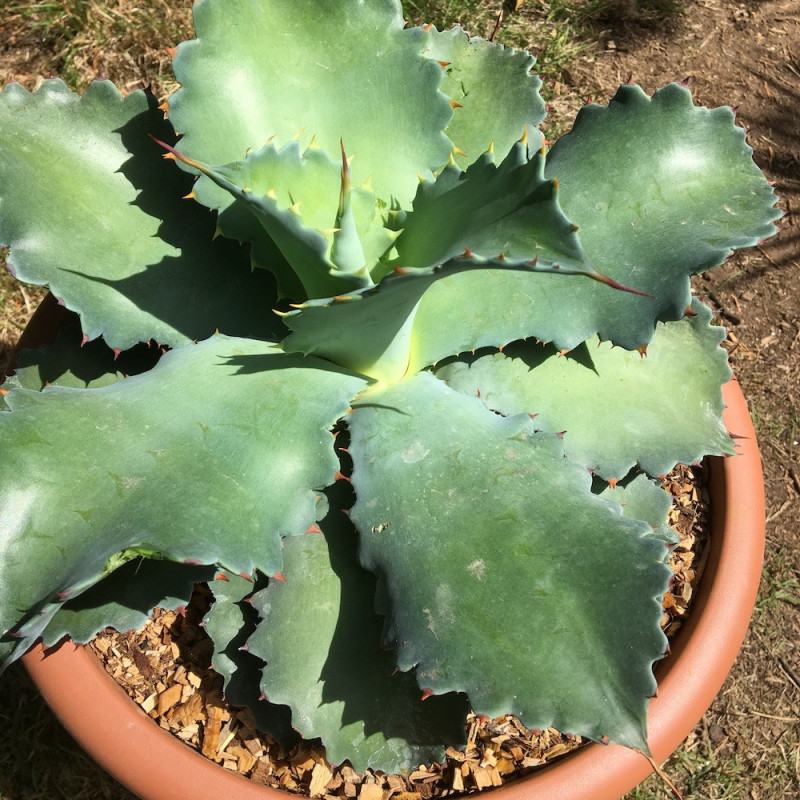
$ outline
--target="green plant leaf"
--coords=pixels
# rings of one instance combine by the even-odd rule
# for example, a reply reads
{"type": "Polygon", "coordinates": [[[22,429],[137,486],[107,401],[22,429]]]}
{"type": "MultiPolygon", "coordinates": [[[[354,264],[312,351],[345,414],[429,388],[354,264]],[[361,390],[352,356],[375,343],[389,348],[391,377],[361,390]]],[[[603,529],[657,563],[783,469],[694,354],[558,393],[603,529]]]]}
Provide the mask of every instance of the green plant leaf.
{"type": "Polygon", "coordinates": [[[291,705],[293,725],[307,737],[321,737],[329,761],[336,764],[348,759],[358,773],[370,768],[399,773],[419,764],[443,760],[445,746],[463,744],[468,705],[464,696],[452,695],[424,700],[412,673],[394,673],[393,653],[380,647],[381,621],[374,611],[375,577],[358,566],[356,533],[341,510],[342,487],[333,487],[331,510],[320,526],[325,535],[312,534],[285,540],[285,582],[271,581],[267,588],[253,596],[252,603],[265,619],[248,640],[248,649],[266,661],[261,687],[271,701],[291,705]]]}
{"type": "Polygon", "coordinates": [[[398,269],[385,277],[378,286],[325,300],[313,300],[303,304],[284,318],[292,333],[280,344],[286,351],[319,355],[352,370],[385,382],[392,382],[453,354],[489,345],[501,346],[527,335],[547,334],[566,318],[575,319],[579,331],[585,332],[586,323],[550,302],[545,290],[539,293],[540,318],[526,315],[524,304],[510,310],[503,307],[504,289],[512,303],[513,290],[526,285],[518,276],[532,278],[527,286],[554,287],[558,284],[576,283],[590,277],[603,280],[588,268],[586,276],[559,269],[543,259],[537,262],[480,258],[471,253],[431,268],[398,269]],[[454,287],[458,291],[458,279],[471,272],[480,277],[470,285],[481,288],[481,295],[463,297],[465,307],[445,305],[454,287]],[[447,286],[441,293],[437,289],[442,282],[447,286]]]}
{"type": "Polygon", "coordinates": [[[450,356],[487,347],[502,347],[515,340],[531,337],[554,344],[559,349],[572,349],[604,327],[612,319],[605,310],[611,303],[608,297],[621,292],[587,277],[539,270],[495,269],[483,273],[466,271],[445,275],[428,289],[419,305],[414,322],[414,342],[409,371],[416,371],[450,356]]]}
{"type": "Polygon", "coordinates": [[[594,334],[631,350],[651,341],[656,320],[680,320],[690,302],[689,276],[720,263],[736,248],[747,246],[775,233],[773,221],[780,216],[772,189],[754,163],[742,130],[734,125],[730,108],[710,110],[693,107],[689,92],[672,84],[649,99],[638,87],[624,86],[609,107],[587,106],[579,115],[573,132],[561,138],[546,157],[545,177],[558,180],[560,205],[568,218],[579,226],[578,235],[587,263],[619,283],[653,296],[647,297],[613,290],[593,280],[562,281],[547,273],[511,271],[492,274],[464,271],[431,284],[415,314],[412,371],[451,355],[487,346],[502,346],[518,338],[533,337],[552,343],[559,350],[571,350],[594,334]]]}
{"type": "Polygon", "coordinates": [[[268,343],[220,336],[170,352],[150,371],[101,388],[84,390],[53,386],[40,392],[14,388],[5,398],[10,411],[0,413],[0,434],[5,448],[0,470],[1,516],[0,549],[6,569],[0,577],[0,626],[4,639],[13,628],[21,648],[35,638],[64,600],[88,588],[121,562],[117,554],[135,551],[181,562],[218,563],[235,573],[260,570],[270,575],[281,567],[281,536],[301,534],[315,521],[317,490],[329,484],[338,468],[329,427],[347,410],[349,401],[366,382],[320,361],[283,354],[268,343]]]}
{"type": "Polygon", "coordinates": [[[679,538],[668,524],[668,516],[672,503],[672,496],[662,487],[660,482],[645,475],[634,471],[616,484],[612,485],[595,477],[592,491],[601,496],[620,504],[624,515],[632,519],[647,521],[653,529],[653,536],[658,538],[670,548],[679,542],[679,538]]]}
{"type": "Polygon", "coordinates": [[[560,281],[545,273],[503,272],[488,281],[484,273],[464,272],[433,284],[416,312],[414,370],[452,353],[505,344],[523,337],[535,337],[568,351],[593,335],[633,350],[653,338],[655,320],[679,320],[691,301],[688,276],[721,263],[733,249],[750,245],[776,232],[772,222],[780,216],[772,189],[754,163],[742,130],[734,125],[732,112],[725,107],[711,111],[693,106],[689,92],[674,84],[648,98],[638,87],[624,86],[609,107],[588,106],[579,113],[573,133],[561,138],[546,157],[545,176],[558,179],[560,204],[568,218],[579,226],[578,236],[588,262],[600,272],[651,297],[613,291],[595,281],[560,281]]]}
{"type": "Polygon", "coordinates": [[[539,77],[530,73],[536,60],[530,53],[470,36],[461,28],[455,27],[444,32],[430,27],[425,57],[445,65],[441,89],[455,105],[453,116],[444,131],[461,153],[456,152],[455,159],[460,166],[471,164],[491,148],[498,160],[502,160],[527,130],[532,150],[541,147],[542,137],[537,128],[546,116],[545,104],[539,93],[542,83],[539,77]]]}
{"type": "Polygon", "coordinates": [[[356,503],[350,515],[361,536],[360,557],[364,566],[379,575],[378,598],[387,598],[384,610],[391,615],[386,637],[395,642],[400,669],[416,668],[418,684],[434,692],[466,691],[474,711],[492,716],[513,712],[529,727],[550,727],[646,749],[645,714],[649,697],[656,691],[651,664],[663,655],[667,643],[659,628],[660,602],[671,571],[663,562],[664,544],[652,537],[652,525],[623,517],[620,506],[591,493],[589,471],[565,458],[562,441],[557,435],[538,432],[527,414],[506,419],[486,409],[478,400],[454,391],[428,373],[421,373],[357,404],[349,418],[356,503]]]}
{"type": "Polygon", "coordinates": [[[81,316],[83,329],[90,340],[102,335],[111,347],[123,350],[149,339],[175,346],[213,334],[216,329],[231,334],[274,338],[280,335],[276,319],[269,312],[275,297],[275,286],[264,272],[251,274],[248,258],[237,245],[221,239],[209,244],[215,222],[204,208],[191,202],[177,202],[191,187],[188,176],[162,160],[149,132],[168,139],[173,135],[150,95],[136,91],[124,98],[109,81],[95,81],[81,99],[58,80],[48,80],[33,94],[16,84],[7,85],[0,97],[0,242],[10,246],[9,262],[19,280],[46,286],[81,316]]]}
{"type": "MultiPolygon", "coordinates": [[[[393,243],[397,234],[385,226],[385,220],[378,211],[377,197],[365,188],[350,188],[342,167],[320,149],[310,148],[301,153],[297,142],[291,142],[279,150],[271,145],[248,155],[245,160],[218,167],[207,166],[172,149],[176,157],[228,192],[254,215],[261,230],[255,232],[254,239],[258,242],[265,236],[274,243],[302,286],[302,290],[294,298],[324,297],[372,285],[370,271],[393,243]],[[345,199],[347,216],[341,205],[345,199]]],[[[200,180],[195,190],[199,201],[224,210],[200,180]]],[[[227,217],[223,212],[219,225],[221,232],[228,236],[227,217]]],[[[276,271],[285,291],[286,284],[280,260],[276,271]]],[[[241,228],[237,217],[234,221],[236,231],[241,228]]]]}
{"type": "MultiPolygon", "coordinates": [[[[95,388],[117,382],[124,377],[141,373],[153,367],[163,353],[159,347],[142,344],[124,352],[115,352],[101,339],[83,343],[83,335],[76,317],[74,321],[59,329],[56,339],[52,344],[33,349],[22,349],[16,353],[17,367],[12,380],[14,385],[38,391],[49,385],[70,386],[76,388],[95,388]]],[[[7,389],[13,384],[5,385],[7,389]]]]}
{"type": "Polygon", "coordinates": [[[204,627],[214,644],[214,653],[212,659],[212,666],[217,673],[222,676],[227,692],[232,676],[239,671],[243,657],[241,648],[245,645],[249,629],[253,627],[255,620],[247,618],[252,616],[247,609],[249,598],[256,590],[255,581],[250,577],[237,575],[228,571],[217,569],[212,577],[207,580],[213,596],[213,604],[204,619],[204,627]]]}
{"type": "Polygon", "coordinates": [[[46,647],[52,646],[66,636],[78,643],[86,643],[106,627],[112,627],[121,632],[137,629],[144,625],[155,607],[173,609],[189,603],[195,583],[212,580],[216,569],[212,566],[197,566],[141,557],[133,557],[82,594],[64,603],[52,618],[41,636],[46,647]]]}
{"type": "Polygon", "coordinates": [[[286,351],[319,355],[356,372],[384,381],[397,380],[405,374],[409,361],[410,336],[415,312],[421,296],[438,277],[432,271],[426,270],[399,277],[392,276],[384,279],[380,291],[356,292],[322,301],[310,301],[286,316],[286,321],[293,332],[280,344],[286,351]]]}
{"type": "MultiPolygon", "coordinates": [[[[297,275],[273,240],[272,240],[244,200],[236,200],[225,207],[212,197],[205,195],[206,186],[214,184],[210,180],[205,183],[202,178],[195,185],[195,190],[198,200],[211,208],[221,205],[217,220],[218,230],[229,238],[234,239],[250,248],[251,267],[269,270],[276,278],[278,297],[296,299],[305,297],[305,290],[297,275]]],[[[228,202],[232,197],[225,192],[224,202],[228,202]]]]}
{"type": "Polygon", "coordinates": [[[780,216],[773,190],[752,159],[752,150],[746,143],[744,130],[734,124],[734,113],[728,106],[711,110],[693,105],[690,90],[672,83],[649,98],[639,86],[623,85],[607,107],[589,105],[580,110],[571,133],[559,139],[547,156],[546,175],[559,181],[563,211],[580,227],[580,240],[591,263],[616,280],[653,295],[651,299],[615,295],[607,299],[618,320],[616,325],[597,332],[605,338],[632,349],[649,340],[651,320],[680,320],[691,299],[689,276],[721,264],[734,249],[753,245],[775,233],[774,221],[780,216]]]}
{"type": "Polygon", "coordinates": [[[396,255],[391,262],[404,268],[425,267],[441,264],[467,251],[487,260],[500,257],[522,261],[537,260],[584,274],[595,272],[584,256],[573,226],[560,209],[554,182],[544,178],[544,157],[537,152],[529,161],[527,145],[517,141],[503,161],[496,165],[494,155],[487,153],[462,172],[454,163],[445,168],[433,182],[423,182],[419,188],[411,211],[400,215],[397,224],[402,230],[396,242],[396,255]]]}
{"type": "Polygon", "coordinates": [[[267,733],[289,751],[297,737],[291,726],[291,713],[288,706],[271,703],[263,698],[259,686],[263,661],[249,651],[247,640],[256,628],[259,619],[257,611],[251,604],[252,595],[266,582],[260,573],[255,581],[224,571],[217,570],[214,579],[208,582],[214,597],[214,603],[204,619],[204,626],[214,645],[212,667],[223,678],[226,701],[234,705],[247,707],[253,715],[259,731],[267,733]]]}
{"type": "Polygon", "coordinates": [[[635,464],[651,475],[667,474],[678,463],[695,463],[707,455],[733,454],[734,447],[723,423],[721,385],[731,378],[726,352],[720,347],[726,329],[710,324],[711,311],[697,300],[691,305],[695,316],[659,325],[645,355],[599,343],[596,337],[563,358],[554,348],[529,341],[513,344],[500,354],[487,355],[470,364],[458,360],[442,367],[436,374],[455,389],[471,396],[479,395],[487,406],[504,415],[523,413],[534,415],[537,429],[564,433],[564,446],[569,457],[605,479],[621,479],[635,464]]]}
{"type": "Polygon", "coordinates": [[[241,160],[248,149],[259,149],[273,136],[282,145],[298,137],[304,150],[314,137],[318,146],[335,158],[342,141],[353,162],[353,185],[363,185],[371,175],[375,193],[387,202],[409,203],[416,189],[418,173],[424,176],[446,163],[452,145],[442,131],[453,115],[447,97],[439,91],[443,69],[422,56],[428,37],[419,29],[405,30],[398,0],[319,2],[315,0],[226,0],[203,0],[194,6],[195,39],[181,44],[172,66],[181,87],[170,101],[170,119],[183,137],[180,148],[188,156],[214,165],[241,160]]]}

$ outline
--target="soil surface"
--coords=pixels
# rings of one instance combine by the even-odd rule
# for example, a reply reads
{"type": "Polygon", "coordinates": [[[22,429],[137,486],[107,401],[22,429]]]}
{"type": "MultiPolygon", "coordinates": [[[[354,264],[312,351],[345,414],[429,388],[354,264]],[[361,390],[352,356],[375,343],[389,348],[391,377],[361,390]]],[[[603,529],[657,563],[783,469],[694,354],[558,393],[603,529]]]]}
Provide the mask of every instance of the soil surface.
{"type": "MultiPolygon", "coordinates": [[[[755,800],[791,800],[800,794],[800,478],[800,0],[751,0],[745,4],[725,0],[691,0],[682,14],[656,27],[637,22],[609,23],[573,66],[552,82],[551,116],[557,126],[565,126],[583,97],[607,98],[630,76],[649,92],[671,81],[687,79],[697,103],[738,107],[737,118],[748,130],[756,161],[774,183],[784,214],[779,235],[736,257],[696,282],[697,292],[709,298],[730,331],[731,361],[754,416],[764,462],[768,520],[766,565],[754,621],[734,670],[717,699],[679,755],[666,768],[688,798],[751,798],[755,800]],[[731,782],[725,789],[720,773],[730,771],[731,782]]],[[[39,73],[34,51],[6,47],[0,40],[0,77],[34,78],[39,73]]],[[[668,797],[656,780],[635,795],[642,798],[668,797]]],[[[13,794],[3,785],[0,796],[13,800],[34,795],[13,794]]],[[[113,794],[104,789],[102,797],[129,797],[128,793],[113,794]]],[[[534,13],[529,3],[519,13],[534,13]]]]}

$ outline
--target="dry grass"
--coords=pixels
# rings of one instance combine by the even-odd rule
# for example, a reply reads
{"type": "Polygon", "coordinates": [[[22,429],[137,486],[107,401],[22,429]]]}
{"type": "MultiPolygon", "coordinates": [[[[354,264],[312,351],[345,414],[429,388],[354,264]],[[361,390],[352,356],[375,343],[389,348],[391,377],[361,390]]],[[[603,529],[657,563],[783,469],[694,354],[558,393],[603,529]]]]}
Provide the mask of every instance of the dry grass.
{"type": "Polygon", "coordinates": [[[165,96],[175,89],[167,49],[191,35],[191,0],[91,0],[23,2],[7,0],[0,29],[5,35],[5,44],[0,46],[0,76],[15,79],[30,89],[50,74],[61,77],[71,86],[81,91],[99,75],[112,79],[124,93],[151,85],[157,96],[165,96]]]}
{"type": "MultiPolygon", "coordinates": [[[[60,77],[81,92],[98,74],[110,78],[125,92],[151,85],[157,97],[165,97],[177,88],[171,73],[168,48],[191,36],[191,0],[73,0],[41,0],[34,2],[7,1],[0,27],[6,41],[0,45],[0,78],[14,79],[31,89],[51,74],[60,77]]],[[[404,9],[408,20],[414,24],[432,22],[442,30],[460,23],[475,35],[490,37],[501,15],[500,35],[504,44],[527,49],[537,56],[538,70],[544,77],[556,76],[583,47],[595,16],[588,10],[594,0],[577,0],[572,4],[528,0],[515,14],[508,11],[512,4],[504,0],[405,0],[404,9]]]]}

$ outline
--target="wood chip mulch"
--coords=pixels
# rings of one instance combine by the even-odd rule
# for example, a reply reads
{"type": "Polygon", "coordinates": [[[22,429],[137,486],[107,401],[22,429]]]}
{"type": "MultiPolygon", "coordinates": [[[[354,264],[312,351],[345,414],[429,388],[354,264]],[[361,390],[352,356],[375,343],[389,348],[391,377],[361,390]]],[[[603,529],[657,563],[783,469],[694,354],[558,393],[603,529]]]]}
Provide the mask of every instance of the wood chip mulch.
{"type": "MultiPolygon", "coordinates": [[[[336,767],[327,762],[320,742],[302,740],[288,753],[269,736],[258,732],[250,710],[228,705],[222,694],[222,678],[210,668],[212,645],[200,623],[213,598],[207,586],[200,584],[188,608],[175,611],[157,609],[141,630],[121,634],[111,628],[97,635],[90,645],[109,672],[155,722],[224,768],[238,772],[259,783],[315,798],[377,800],[418,800],[474,792],[502,784],[581,746],[586,740],[551,729],[536,732],[526,728],[511,714],[491,720],[471,714],[467,723],[467,746],[460,750],[448,748],[444,764],[422,765],[400,776],[370,770],[358,775],[347,762],[336,767]]],[[[674,496],[668,522],[680,539],[669,560],[675,576],[664,598],[662,626],[669,637],[677,631],[690,609],[692,595],[703,571],[709,527],[709,503],[704,467],[680,467],[664,480],[664,486],[674,496]]]]}

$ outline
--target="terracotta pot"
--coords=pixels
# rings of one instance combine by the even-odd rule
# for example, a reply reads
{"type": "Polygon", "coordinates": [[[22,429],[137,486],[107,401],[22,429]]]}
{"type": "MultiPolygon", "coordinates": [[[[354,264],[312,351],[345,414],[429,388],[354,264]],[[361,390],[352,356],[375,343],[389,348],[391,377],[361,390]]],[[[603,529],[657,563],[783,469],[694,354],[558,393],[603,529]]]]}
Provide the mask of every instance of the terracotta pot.
{"type": "MultiPolygon", "coordinates": [[[[649,708],[648,737],[655,760],[660,764],[682,743],[714,700],[734,662],[746,632],[755,602],[761,573],[765,536],[763,480],[755,435],[743,395],[736,380],[724,387],[727,426],[737,443],[738,456],[711,460],[712,537],[708,562],[698,591],[694,594],[692,614],[673,641],[671,654],[660,664],[657,673],[659,689],[649,708]]],[[[91,651],[67,642],[45,654],[39,645],[26,655],[23,662],[50,706],[77,741],[114,777],[144,800],[220,800],[286,800],[287,794],[255,784],[212,763],[157,726],[106,673],[91,651]]],[[[531,775],[492,791],[493,797],[501,793],[504,800],[616,800],[653,772],[645,757],[621,746],[592,744],[531,775]]]]}

